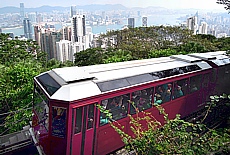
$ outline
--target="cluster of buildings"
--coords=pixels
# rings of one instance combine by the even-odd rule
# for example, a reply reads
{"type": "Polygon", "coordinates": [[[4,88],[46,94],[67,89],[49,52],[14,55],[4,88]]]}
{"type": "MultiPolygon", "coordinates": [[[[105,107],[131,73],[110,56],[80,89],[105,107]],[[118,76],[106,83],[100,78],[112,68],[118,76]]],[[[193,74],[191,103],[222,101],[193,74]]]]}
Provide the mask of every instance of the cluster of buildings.
{"type": "Polygon", "coordinates": [[[42,51],[46,52],[48,56],[48,60],[53,58],[63,62],[68,60],[70,61],[74,61],[74,54],[92,47],[92,43],[93,37],[92,28],[88,26],[86,26],[85,21],[85,15],[84,15],[77,13],[76,7],[72,6],[70,15],[71,21],[71,25],[62,27],[63,28],[57,31],[53,25],[44,24],[46,25],[35,25],[34,28],[35,39],[40,46],[42,51]]]}
{"type": "MultiPolygon", "coordinates": [[[[141,26],[146,27],[153,24],[147,24],[153,22],[148,13],[150,10],[145,11],[128,10],[126,11],[118,10],[91,12],[85,12],[78,10],[76,6],[71,6],[69,10],[62,13],[55,11],[47,13],[29,12],[25,12],[24,3],[20,3],[20,12],[16,14],[10,14],[4,15],[0,14],[0,27],[22,27],[22,25],[24,34],[16,38],[21,39],[32,39],[36,40],[42,51],[46,52],[48,56],[48,59],[56,59],[63,62],[68,60],[70,61],[74,61],[74,54],[92,47],[99,47],[106,48],[109,44],[113,45],[117,43],[115,38],[100,38],[100,34],[93,34],[91,26],[97,25],[120,24],[125,25],[121,21],[125,21],[127,24],[122,28],[133,28],[137,26],[141,26]],[[55,24],[56,22],[62,23],[58,30],[55,24]],[[147,14],[147,16],[142,16],[142,14],[147,14]],[[97,41],[101,39],[100,43],[97,41]]],[[[194,34],[210,34],[219,37],[225,37],[230,35],[230,18],[219,17],[219,16],[212,17],[213,14],[201,16],[197,13],[194,15],[186,16],[185,22],[180,25],[191,30],[192,30],[194,34]]],[[[12,38],[14,38],[13,33],[11,33],[12,38]]],[[[0,34],[3,30],[0,28],[0,34]]]]}
{"type": "MultiPolygon", "coordinates": [[[[193,34],[208,34],[208,24],[204,21],[202,21],[202,20],[198,22],[198,13],[195,14],[197,15],[188,18],[187,21],[186,26],[185,25],[181,25],[185,27],[186,27],[191,30],[193,31],[193,34]]],[[[209,32],[209,34],[212,33],[214,32],[209,32]]],[[[212,35],[214,35],[213,33],[212,35]]]]}
{"type": "Polygon", "coordinates": [[[218,38],[225,37],[226,37],[230,36],[230,27],[226,25],[230,24],[230,19],[225,18],[225,19],[222,17],[213,18],[215,19],[210,18],[210,15],[205,15],[201,18],[199,20],[198,12],[193,16],[189,17],[186,22],[181,24],[182,26],[187,28],[193,31],[193,34],[209,34],[214,36],[218,38]]]}
{"type": "MultiPolygon", "coordinates": [[[[86,17],[81,12],[77,10],[76,6],[71,6],[70,11],[70,18],[71,24],[67,26],[63,26],[60,30],[57,31],[54,25],[42,24],[37,24],[32,27],[31,20],[27,17],[26,19],[24,16],[24,6],[22,2],[20,5],[20,15],[23,20],[24,36],[27,39],[33,39],[32,34],[33,32],[35,40],[41,48],[41,50],[47,52],[47,59],[56,59],[63,62],[67,61],[74,61],[74,54],[92,47],[106,47],[108,42],[104,41],[99,46],[98,41],[99,36],[92,33],[92,29],[90,26],[86,26],[86,17]]],[[[128,25],[123,27],[126,28],[130,27],[133,28],[135,27],[135,18],[128,18],[128,25]]],[[[143,23],[142,26],[147,26],[147,17],[143,17],[142,20],[143,23]]],[[[114,45],[115,39],[109,42],[114,45]]]]}

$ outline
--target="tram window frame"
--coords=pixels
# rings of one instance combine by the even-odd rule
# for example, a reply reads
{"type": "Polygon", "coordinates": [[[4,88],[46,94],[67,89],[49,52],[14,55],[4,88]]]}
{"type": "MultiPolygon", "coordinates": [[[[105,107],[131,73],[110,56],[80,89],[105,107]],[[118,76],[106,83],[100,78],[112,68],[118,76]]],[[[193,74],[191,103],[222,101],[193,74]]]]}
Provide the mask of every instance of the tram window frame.
{"type": "Polygon", "coordinates": [[[188,93],[188,83],[189,79],[187,78],[179,80],[173,82],[173,87],[174,85],[173,89],[173,93],[172,100],[174,100],[187,95],[188,93]],[[179,95],[176,95],[176,93],[179,93],[179,95]]]}
{"type": "Polygon", "coordinates": [[[88,113],[87,116],[87,130],[93,128],[95,120],[95,108],[94,104],[90,104],[92,105],[88,105],[88,110],[87,108],[88,112],[86,113],[88,113]]]}
{"type": "Polygon", "coordinates": [[[83,112],[83,107],[78,107],[80,108],[76,108],[75,112],[76,110],[75,124],[74,130],[74,134],[77,134],[81,132],[82,130],[82,120],[83,116],[82,118],[83,112]]]}
{"type": "Polygon", "coordinates": [[[154,88],[155,87],[151,87],[151,88],[144,89],[133,92],[132,93],[131,101],[130,106],[130,114],[135,114],[136,112],[136,108],[140,111],[142,111],[152,108],[152,99],[154,88]]]}
{"type": "MultiPolygon", "coordinates": [[[[122,94],[124,95],[117,96],[103,100],[101,101],[101,105],[104,110],[108,110],[112,115],[112,121],[114,121],[127,117],[128,111],[128,107],[130,99],[130,94],[128,93],[126,94],[122,94]]],[[[106,124],[108,124],[109,119],[105,117],[107,116],[102,112],[100,112],[100,126],[102,126],[106,124]]]]}
{"type": "Polygon", "coordinates": [[[154,104],[160,105],[164,103],[166,103],[172,100],[172,82],[170,82],[160,85],[156,86],[155,89],[154,100],[154,104]],[[168,98],[167,99],[166,101],[166,97],[168,97],[169,96],[166,96],[168,92],[170,92],[170,96],[168,100],[168,98]]]}
{"type": "Polygon", "coordinates": [[[189,86],[189,90],[190,94],[200,90],[201,88],[201,81],[203,76],[201,75],[203,74],[198,74],[200,75],[196,75],[192,77],[190,77],[189,86]]]}

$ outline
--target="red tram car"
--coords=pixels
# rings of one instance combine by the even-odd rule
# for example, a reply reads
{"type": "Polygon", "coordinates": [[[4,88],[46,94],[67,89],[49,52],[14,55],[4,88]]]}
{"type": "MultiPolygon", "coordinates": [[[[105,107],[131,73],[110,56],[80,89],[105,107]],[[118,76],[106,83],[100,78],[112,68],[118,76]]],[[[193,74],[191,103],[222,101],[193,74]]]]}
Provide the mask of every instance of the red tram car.
{"type": "Polygon", "coordinates": [[[183,117],[187,116],[193,112],[199,110],[206,101],[210,94],[229,93],[228,85],[225,84],[229,81],[230,61],[223,51],[215,52],[184,55],[178,55],[167,57],[116,63],[79,67],[72,67],[53,69],[39,75],[34,78],[34,99],[33,118],[31,132],[36,146],[40,154],[55,155],[102,155],[107,154],[124,146],[119,136],[109,124],[107,119],[94,105],[98,104],[111,111],[113,119],[117,121],[124,126],[124,130],[129,132],[129,118],[127,114],[135,115],[134,107],[129,103],[130,99],[140,111],[146,111],[151,112],[160,122],[164,120],[153,105],[155,103],[162,105],[164,107],[170,118],[174,118],[177,113],[183,117]]]}

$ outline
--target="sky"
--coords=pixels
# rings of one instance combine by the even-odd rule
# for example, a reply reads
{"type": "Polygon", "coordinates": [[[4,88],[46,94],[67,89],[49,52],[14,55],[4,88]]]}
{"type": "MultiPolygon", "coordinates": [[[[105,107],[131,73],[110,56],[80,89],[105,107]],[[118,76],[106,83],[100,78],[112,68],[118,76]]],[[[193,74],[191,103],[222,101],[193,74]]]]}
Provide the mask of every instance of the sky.
{"type": "Polygon", "coordinates": [[[186,9],[191,8],[199,9],[218,10],[224,10],[224,6],[216,3],[217,0],[0,0],[0,9],[1,7],[10,6],[14,6],[19,7],[19,3],[24,3],[25,8],[33,7],[37,7],[45,5],[54,6],[63,6],[67,7],[73,5],[79,5],[98,4],[121,4],[127,7],[139,7],[158,6],[163,7],[171,9],[175,9],[182,8],[186,9]]]}

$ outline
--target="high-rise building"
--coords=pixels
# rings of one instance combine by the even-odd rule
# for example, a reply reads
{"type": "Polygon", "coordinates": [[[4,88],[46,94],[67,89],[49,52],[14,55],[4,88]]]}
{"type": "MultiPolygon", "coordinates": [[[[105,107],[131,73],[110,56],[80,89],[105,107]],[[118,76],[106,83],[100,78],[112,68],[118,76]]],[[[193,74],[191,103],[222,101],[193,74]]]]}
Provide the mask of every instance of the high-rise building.
{"type": "Polygon", "coordinates": [[[39,32],[40,36],[40,43],[39,45],[41,46],[41,50],[46,52],[47,54],[47,58],[50,59],[54,58],[57,59],[57,55],[56,42],[59,42],[62,38],[62,34],[60,32],[56,32],[54,28],[44,29],[46,28],[40,28],[39,32]]]}
{"type": "Polygon", "coordinates": [[[142,27],[147,27],[147,17],[142,17],[142,27]]]}
{"type": "Polygon", "coordinates": [[[23,20],[25,16],[24,11],[24,3],[20,3],[20,18],[23,20]]]}
{"type": "Polygon", "coordinates": [[[141,11],[137,11],[138,18],[139,17],[141,17],[141,11]]]}
{"type": "Polygon", "coordinates": [[[73,16],[72,19],[72,34],[71,41],[74,42],[82,42],[81,38],[86,35],[86,30],[85,19],[85,15],[78,15],[80,14],[73,16]]]}
{"type": "Polygon", "coordinates": [[[75,5],[73,5],[72,7],[71,5],[70,12],[70,16],[72,19],[73,16],[77,15],[77,10],[75,5]]]}
{"type": "Polygon", "coordinates": [[[69,26],[65,26],[62,28],[63,40],[67,40],[71,41],[71,27],[69,26]]]}
{"type": "Polygon", "coordinates": [[[32,39],[32,26],[30,20],[27,18],[26,17],[23,21],[24,32],[25,38],[30,39],[32,39]]]}
{"type": "Polygon", "coordinates": [[[74,57],[73,57],[74,55],[72,51],[71,41],[65,40],[61,40],[58,42],[56,42],[57,54],[57,60],[64,62],[68,60],[70,61],[74,61],[74,57]]]}
{"type": "Polygon", "coordinates": [[[104,11],[102,11],[102,20],[105,20],[106,18],[106,12],[104,11]]]}
{"type": "Polygon", "coordinates": [[[35,40],[38,44],[40,46],[41,45],[40,40],[40,29],[38,25],[35,25],[34,28],[34,32],[35,40]]]}
{"type": "Polygon", "coordinates": [[[198,17],[194,16],[187,19],[187,25],[188,29],[193,31],[193,34],[197,34],[198,32],[198,23],[197,18],[198,17]]]}
{"type": "Polygon", "coordinates": [[[135,26],[135,19],[133,18],[128,18],[128,27],[130,28],[134,28],[135,26]]]}
{"type": "Polygon", "coordinates": [[[0,27],[0,33],[2,33],[2,29],[0,27]]]}
{"type": "Polygon", "coordinates": [[[201,22],[201,24],[199,28],[199,33],[202,34],[207,34],[208,28],[208,24],[205,22],[201,22]]]}
{"type": "Polygon", "coordinates": [[[28,13],[28,17],[29,19],[32,23],[36,23],[37,21],[36,13],[34,12],[30,13],[28,13]]]}

